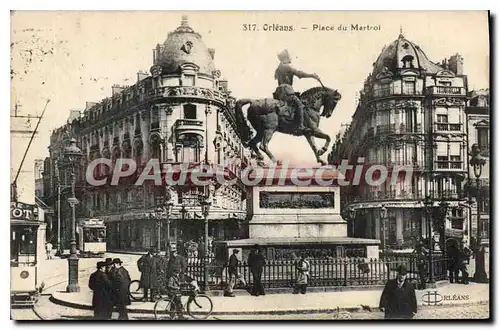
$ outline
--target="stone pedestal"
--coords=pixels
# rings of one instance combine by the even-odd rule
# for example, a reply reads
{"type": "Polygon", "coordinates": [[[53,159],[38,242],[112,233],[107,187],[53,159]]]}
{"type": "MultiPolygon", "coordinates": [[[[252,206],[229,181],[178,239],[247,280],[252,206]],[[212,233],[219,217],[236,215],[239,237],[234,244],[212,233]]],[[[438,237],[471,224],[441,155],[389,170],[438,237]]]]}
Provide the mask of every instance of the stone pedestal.
{"type": "MultiPolygon", "coordinates": [[[[284,171],[276,168],[272,170],[264,170],[264,177],[263,184],[247,187],[247,215],[249,230],[249,238],[240,240],[219,242],[226,251],[223,255],[230,255],[229,250],[236,249],[242,250],[241,254],[245,259],[254,244],[260,245],[264,250],[267,257],[273,259],[287,258],[298,253],[306,252],[310,257],[326,256],[335,258],[352,257],[378,258],[378,246],[381,242],[377,239],[364,239],[348,237],[347,228],[347,222],[340,216],[340,188],[334,180],[328,185],[320,184],[314,179],[310,180],[307,185],[298,185],[289,169],[284,171]],[[266,173],[276,173],[276,177],[266,177],[266,173]]],[[[336,172],[327,174],[332,178],[336,178],[336,172]]],[[[315,178],[315,170],[313,169],[310,178],[315,178]]],[[[302,173],[301,180],[307,179],[302,173]]],[[[321,180],[325,180],[324,173],[321,180]]]]}

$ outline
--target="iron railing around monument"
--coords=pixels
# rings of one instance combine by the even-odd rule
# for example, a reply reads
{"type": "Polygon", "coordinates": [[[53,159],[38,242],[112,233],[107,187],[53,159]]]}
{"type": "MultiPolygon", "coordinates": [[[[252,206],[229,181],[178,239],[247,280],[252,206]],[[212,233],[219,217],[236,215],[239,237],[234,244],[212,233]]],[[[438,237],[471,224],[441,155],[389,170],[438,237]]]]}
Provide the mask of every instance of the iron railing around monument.
{"type": "MultiPolygon", "coordinates": [[[[386,259],[348,258],[335,258],[307,259],[310,264],[310,277],[308,287],[346,287],[369,286],[383,286],[387,280],[396,278],[398,265],[404,265],[408,272],[408,278],[413,281],[418,281],[419,271],[416,258],[409,258],[405,256],[394,256],[386,259]]],[[[293,287],[297,281],[298,273],[295,260],[289,259],[267,260],[263,270],[262,281],[265,288],[282,288],[293,287]]],[[[223,289],[229,281],[229,275],[227,267],[211,259],[209,269],[209,290],[223,289]]],[[[447,279],[447,262],[445,256],[434,256],[432,263],[433,267],[433,279],[437,281],[447,279]]],[[[190,259],[188,263],[188,274],[195,279],[204,287],[204,264],[202,259],[190,259]]],[[[245,260],[238,267],[238,271],[248,284],[253,284],[253,279],[249,266],[245,260]]],[[[428,279],[428,264],[427,260],[423,263],[426,276],[428,279]]]]}

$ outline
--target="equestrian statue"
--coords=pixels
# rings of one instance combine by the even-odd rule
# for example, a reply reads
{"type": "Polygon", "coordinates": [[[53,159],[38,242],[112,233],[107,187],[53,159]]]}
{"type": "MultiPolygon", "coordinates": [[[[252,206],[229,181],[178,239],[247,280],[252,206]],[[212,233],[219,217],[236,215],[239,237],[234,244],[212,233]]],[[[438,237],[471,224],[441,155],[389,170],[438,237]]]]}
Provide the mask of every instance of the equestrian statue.
{"type": "Polygon", "coordinates": [[[330,137],[319,129],[320,117],[329,118],[341,98],[341,94],[336,90],[324,87],[317,74],[309,74],[291,67],[291,57],[286,49],[277,55],[280,63],[275,72],[275,78],[278,82],[278,86],[273,94],[273,99],[268,98],[255,100],[251,99],[239,99],[235,105],[235,112],[241,135],[245,146],[250,148],[255,154],[258,161],[262,162],[264,158],[260,151],[264,152],[272,161],[276,162],[275,158],[268,148],[269,143],[275,131],[296,136],[305,136],[315,155],[317,161],[323,165],[327,164],[319,157],[326,152],[331,141],[330,137]],[[302,93],[296,93],[292,87],[294,76],[300,78],[312,78],[318,81],[321,85],[307,90],[302,93]],[[247,118],[256,133],[251,139],[251,130],[245,119],[242,107],[250,103],[247,112],[247,118]],[[318,150],[314,142],[314,137],[326,140],[324,146],[318,150]],[[320,113],[322,106],[324,110],[320,113]]]}

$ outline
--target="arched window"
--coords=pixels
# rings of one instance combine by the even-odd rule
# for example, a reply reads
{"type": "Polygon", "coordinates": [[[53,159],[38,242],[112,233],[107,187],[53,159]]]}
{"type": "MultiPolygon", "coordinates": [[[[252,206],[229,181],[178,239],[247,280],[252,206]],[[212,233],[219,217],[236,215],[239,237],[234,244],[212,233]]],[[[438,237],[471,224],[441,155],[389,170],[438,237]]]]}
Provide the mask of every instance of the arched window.
{"type": "Polygon", "coordinates": [[[197,118],[197,110],[196,105],[190,104],[185,104],[183,107],[184,119],[196,120],[197,118]]]}

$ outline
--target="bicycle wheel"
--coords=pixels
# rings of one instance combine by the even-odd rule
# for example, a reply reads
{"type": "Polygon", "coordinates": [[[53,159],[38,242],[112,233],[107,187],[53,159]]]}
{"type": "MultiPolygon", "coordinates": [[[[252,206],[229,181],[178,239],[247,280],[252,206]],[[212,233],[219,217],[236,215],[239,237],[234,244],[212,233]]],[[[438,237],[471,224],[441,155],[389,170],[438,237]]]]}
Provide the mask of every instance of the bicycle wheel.
{"type": "Polygon", "coordinates": [[[131,282],[129,286],[129,293],[132,300],[136,301],[140,301],[143,299],[144,295],[144,291],[140,284],[140,282],[139,280],[135,280],[131,282]]]}
{"type": "Polygon", "coordinates": [[[171,299],[167,298],[164,298],[157,300],[154,307],[154,311],[155,319],[158,320],[172,320],[174,319],[176,315],[175,304],[171,299]]]}
{"type": "Polygon", "coordinates": [[[211,314],[213,310],[213,304],[211,299],[205,295],[201,294],[194,297],[188,301],[187,306],[187,313],[195,319],[204,319],[208,318],[211,314]]]}

